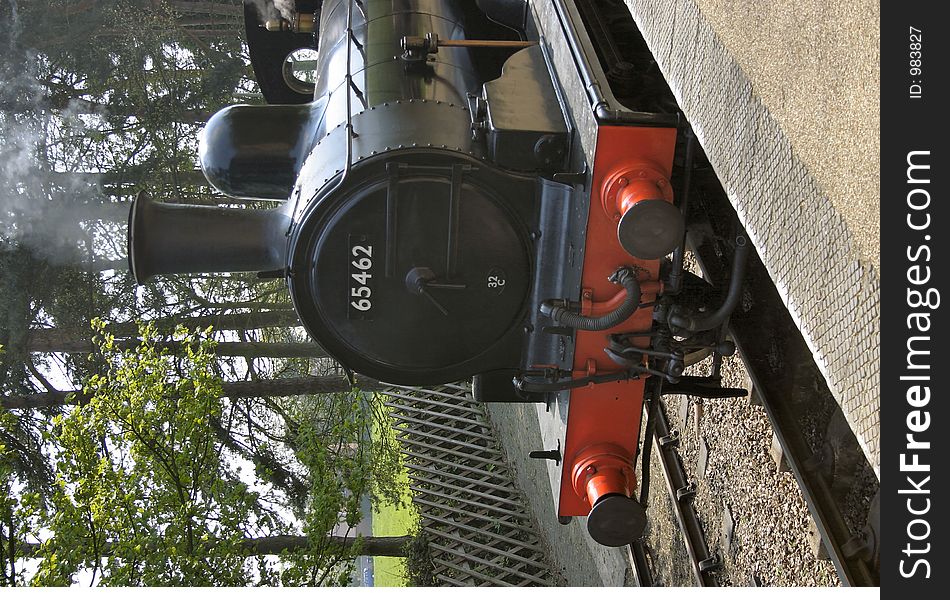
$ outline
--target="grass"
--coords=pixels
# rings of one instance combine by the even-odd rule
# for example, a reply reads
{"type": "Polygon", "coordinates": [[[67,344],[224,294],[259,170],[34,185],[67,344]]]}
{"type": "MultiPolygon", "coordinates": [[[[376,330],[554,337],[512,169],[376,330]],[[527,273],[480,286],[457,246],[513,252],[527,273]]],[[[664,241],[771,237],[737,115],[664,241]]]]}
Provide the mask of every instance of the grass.
{"type": "MultiPolygon", "coordinates": [[[[380,506],[374,507],[373,516],[373,536],[406,535],[417,521],[410,508],[390,506],[380,506]]],[[[403,587],[407,585],[406,558],[388,557],[374,557],[374,586],[379,587],[403,587]]],[[[408,487],[403,501],[409,506],[408,487]]]]}
{"type": "MultiPolygon", "coordinates": [[[[412,504],[407,473],[404,468],[398,477],[401,489],[401,499],[404,506],[384,505],[373,506],[373,536],[394,536],[405,535],[415,528],[418,521],[418,517],[412,504]]],[[[405,587],[407,583],[406,559],[394,557],[374,557],[374,587],[405,587]]],[[[393,436],[392,429],[381,432],[374,426],[373,435],[377,440],[380,435],[393,436]]]]}

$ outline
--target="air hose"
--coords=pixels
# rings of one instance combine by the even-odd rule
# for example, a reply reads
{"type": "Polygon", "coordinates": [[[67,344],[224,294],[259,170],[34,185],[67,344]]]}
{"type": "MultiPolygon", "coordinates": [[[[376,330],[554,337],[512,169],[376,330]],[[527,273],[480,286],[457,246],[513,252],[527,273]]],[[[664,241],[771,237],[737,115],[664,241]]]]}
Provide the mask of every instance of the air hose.
{"type": "Polygon", "coordinates": [[[626,291],[626,296],[623,302],[613,310],[601,316],[585,316],[569,308],[569,302],[561,300],[545,300],[540,307],[540,312],[544,315],[550,317],[554,322],[577,330],[600,331],[612,328],[627,320],[638,308],[641,295],[640,284],[633,269],[626,267],[621,267],[609,277],[610,281],[624,287],[626,291]]]}

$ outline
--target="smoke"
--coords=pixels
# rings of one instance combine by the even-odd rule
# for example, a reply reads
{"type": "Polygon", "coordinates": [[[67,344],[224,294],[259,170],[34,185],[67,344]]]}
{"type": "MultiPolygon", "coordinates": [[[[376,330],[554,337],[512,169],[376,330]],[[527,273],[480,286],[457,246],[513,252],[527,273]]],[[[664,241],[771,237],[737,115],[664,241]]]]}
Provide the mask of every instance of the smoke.
{"type": "Polygon", "coordinates": [[[262,24],[267,20],[277,17],[279,13],[274,6],[269,0],[244,0],[244,4],[251,6],[254,8],[258,15],[260,23],[262,24]]]}
{"type": "Polygon", "coordinates": [[[9,41],[0,66],[0,244],[15,244],[27,248],[38,258],[57,264],[76,264],[88,260],[92,251],[90,222],[103,218],[112,218],[98,191],[96,177],[80,177],[62,172],[63,159],[51,150],[50,133],[55,131],[59,137],[82,139],[88,129],[75,105],[54,113],[44,107],[46,92],[37,80],[43,57],[17,43],[22,30],[17,2],[7,0],[8,14],[0,30],[9,41]]]}
{"type": "Polygon", "coordinates": [[[293,14],[296,12],[294,0],[274,0],[274,4],[283,18],[290,20],[293,18],[293,14]]]}
{"type": "Polygon", "coordinates": [[[14,39],[19,33],[21,27],[19,21],[18,6],[16,0],[8,0],[8,4],[11,14],[9,18],[5,20],[5,25],[2,26],[10,29],[7,33],[7,38],[9,42],[9,48],[14,49],[14,39]]]}
{"type": "Polygon", "coordinates": [[[256,10],[262,23],[267,20],[276,18],[280,16],[287,20],[291,20],[295,11],[295,4],[294,0],[245,0],[245,4],[252,5],[256,10]]]}
{"type": "MultiPolygon", "coordinates": [[[[95,176],[82,176],[53,170],[44,158],[47,151],[47,132],[51,126],[49,114],[19,114],[5,111],[0,117],[0,243],[13,243],[29,249],[36,257],[59,265],[84,263],[92,253],[91,225],[103,218],[115,218],[110,204],[102,202],[95,176]]],[[[12,78],[0,76],[0,86],[9,89],[14,86],[24,88],[23,78],[12,78]]],[[[57,117],[67,123],[72,119],[68,108],[57,117]]]]}

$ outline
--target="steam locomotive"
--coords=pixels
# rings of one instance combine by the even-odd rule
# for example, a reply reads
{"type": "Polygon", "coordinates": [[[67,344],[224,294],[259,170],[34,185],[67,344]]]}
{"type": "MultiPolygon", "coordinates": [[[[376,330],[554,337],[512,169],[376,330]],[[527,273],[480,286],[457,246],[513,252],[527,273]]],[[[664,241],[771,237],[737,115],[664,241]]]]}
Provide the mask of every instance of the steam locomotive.
{"type": "Polygon", "coordinates": [[[559,517],[586,516],[591,537],[604,545],[623,546],[642,534],[646,521],[635,475],[644,399],[684,386],[683,369],[695,353],[734,352],[718,331],[737,301],[744,253],[740,241],[732,283],[717,309],[705,284],[682,271],[685,222],[682,197],[674,204],[674,161],[677,187],[687,189],[694,148],[673,105],[645,98],[633,111],[616,98],[619,90],[629,105],[649,83],[650,66],[638,67],[636,56],[650,58],[644,47],[625,51],[603,7],[620,3],[565,0],[298,0],[296,13],[265,22],[249,8],[246,16],[250,58],[268,105],[226,107],[209,120],[200,142],[201,167],[212,186],[234,198],[282,200],[278,208],[261,210],[176,205],[156,202],[143,194],[134,202],[129,223],[129,264],[139,284],[157,274],[192,272],[253,272],[285,279],[302,323],[311,336],[351,372],[393,384],[424,385],[471,379],[474,397],[483,401],[570,402],[563,450],[554,456],[561,466],[559,517]],[[316,78],[312,85],[297,77],[284,59],[299,47],[317,49],[316,78]]]}

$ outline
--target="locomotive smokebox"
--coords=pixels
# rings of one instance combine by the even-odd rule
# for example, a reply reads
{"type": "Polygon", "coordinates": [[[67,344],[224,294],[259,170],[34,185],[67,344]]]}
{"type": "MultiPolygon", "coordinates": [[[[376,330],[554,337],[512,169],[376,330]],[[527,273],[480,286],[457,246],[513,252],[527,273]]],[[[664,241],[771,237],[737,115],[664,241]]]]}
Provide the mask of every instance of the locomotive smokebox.
{"type": "Polygon", "coordinates": [[[128,252],[130,269],[136,282],[140,284],[159,274],[271,271],[285,268],[287,248],[286,234],[291,220],[281,209],[261,210],[239,209],[174,204],[157,202],[143,190],[132,203],[129,222],[128,252]]]}

